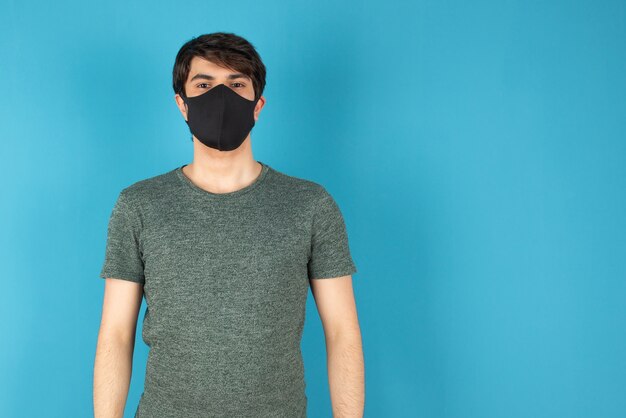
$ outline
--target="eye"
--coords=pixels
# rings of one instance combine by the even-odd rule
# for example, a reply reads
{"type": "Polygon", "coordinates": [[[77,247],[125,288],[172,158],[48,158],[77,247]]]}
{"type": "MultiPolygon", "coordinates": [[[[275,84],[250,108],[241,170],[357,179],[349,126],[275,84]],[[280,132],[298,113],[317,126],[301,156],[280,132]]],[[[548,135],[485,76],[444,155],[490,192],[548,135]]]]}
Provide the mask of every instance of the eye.
{"type": "Polygon", "coordinates": [[[236,82],[232,84],[238,84],[242,86],[243,87],[245,87],[245,84],[239,82],[236,82]]]}
{"type": "Polygon", "coordinates": [[[201,83],[197,85],[197,87],[206,86],[208,86],[208,83],[201,83]]]}

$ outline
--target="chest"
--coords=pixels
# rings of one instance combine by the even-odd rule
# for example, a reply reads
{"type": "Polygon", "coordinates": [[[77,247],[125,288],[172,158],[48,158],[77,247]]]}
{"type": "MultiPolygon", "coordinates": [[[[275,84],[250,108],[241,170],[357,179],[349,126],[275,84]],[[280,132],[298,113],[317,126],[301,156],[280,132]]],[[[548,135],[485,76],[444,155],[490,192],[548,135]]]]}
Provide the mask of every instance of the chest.
{"type": "Polygon", "coordinates": [[[152,208],[145,216],[141,237],[146,279],[151,277],[185,275],[195,277],[212,276],[218,280],[220,275],[230,276],[234,275],[245,276],[271,272],[275,274],[292,274],[306,267],[311,248],[311,216],[305,208],[298,205],[281,202],[247,203],[214,205],[186,204],[182,202],[172,201],[152,208]]]}

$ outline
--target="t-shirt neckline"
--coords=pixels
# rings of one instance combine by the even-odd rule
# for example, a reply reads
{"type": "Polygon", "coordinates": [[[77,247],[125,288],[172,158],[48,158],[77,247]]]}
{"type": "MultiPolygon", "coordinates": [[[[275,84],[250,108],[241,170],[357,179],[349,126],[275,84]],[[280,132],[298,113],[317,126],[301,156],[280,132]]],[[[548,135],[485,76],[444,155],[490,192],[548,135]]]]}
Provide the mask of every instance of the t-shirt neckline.
{"type": "Polygon", "coordinates": [[[182,170],[187,164],[184,164],[175,169],[175,172],[180,181],[196,193],[212,199],[226,199],[238,197],[253,190],[263,183],[270,170],[269,166],[263,162],[256,160],[262,165],[262,169],[260,173],[252,183],[240,189],[230,192],[220,193],[216,193],[205,190],[193,183],[191,179],[186,176],[182,170]]]}

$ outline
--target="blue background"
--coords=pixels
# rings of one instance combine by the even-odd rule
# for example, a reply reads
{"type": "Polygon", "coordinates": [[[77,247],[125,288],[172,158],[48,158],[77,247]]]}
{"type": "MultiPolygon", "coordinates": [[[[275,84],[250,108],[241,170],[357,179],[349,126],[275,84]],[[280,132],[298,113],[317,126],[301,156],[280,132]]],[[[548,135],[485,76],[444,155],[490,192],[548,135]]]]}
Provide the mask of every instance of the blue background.
{"type": "MultiPolygon", "coordinates": [[[[285,173],[320,182],[334,195],[344,214],[357,269],[354,280],[366,360],[366,417],[626,417],[626,2],[536,1],[231,2],[54,2],[3,0],[0,16],[0,78],[2,82],[0,168],[3,177],[0,246],[3,267],[0,297],[0,417],[84,417],[92,415],[92,374],[104,283],[98,276],[104,256],[107,220],[121,188],[191,161],[192,147],[185,123],[174,103],[170,74],[178,48],[193,36],[216,31],[235,32],[254,43],[267,67],[266,105],[252,134],[254,157],[285,173]]],[[[331,417],[322,329],[310,295],[303,346],[310,417],[331,417]]],[[[125,416],[132,417],[142,390],[146,353],[139,327],[133,377],[125,416]]]]}

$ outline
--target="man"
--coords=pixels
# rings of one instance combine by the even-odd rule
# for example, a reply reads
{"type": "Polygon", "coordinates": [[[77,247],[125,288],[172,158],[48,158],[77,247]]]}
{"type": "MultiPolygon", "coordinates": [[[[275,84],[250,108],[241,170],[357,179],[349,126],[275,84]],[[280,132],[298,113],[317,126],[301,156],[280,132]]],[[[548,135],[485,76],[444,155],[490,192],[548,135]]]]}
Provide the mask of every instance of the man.
{"type": "Polygon", "coordinates": [[[173,85],[176,103],[191,132],[194,149],[193,162],[133,184],[121,190],[109,220],[105,259],[100,275],[106,282],[94,374],[94,418],[122,417],[130,382],[137,318],[143,295],[147,305],[143,323],[143,340],[150,347],[143,392],[134,417],[306,417],[307,401],[300,344],[305,316],[305,305],[309,284],[324,327],[331,398],[334,417],[362,417],[364,399],[364,368],[360,334],[352,286],[352,274],[357,271],[350,253],[344,220],[334,199],[320,184],[287,175],[252,157],[250,132],[264,105],[265,68],[253,45],[232,33],[214,33],[191,39],[178,52],[173,72],[173,85]]]}

